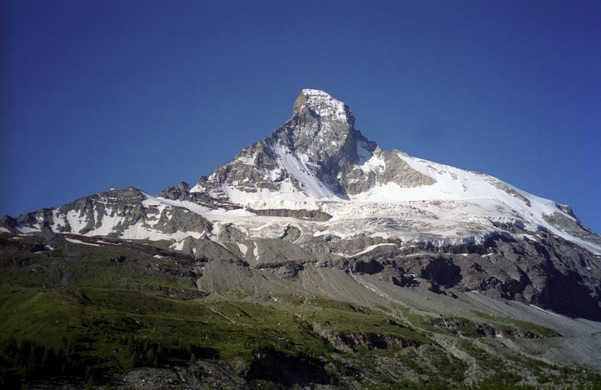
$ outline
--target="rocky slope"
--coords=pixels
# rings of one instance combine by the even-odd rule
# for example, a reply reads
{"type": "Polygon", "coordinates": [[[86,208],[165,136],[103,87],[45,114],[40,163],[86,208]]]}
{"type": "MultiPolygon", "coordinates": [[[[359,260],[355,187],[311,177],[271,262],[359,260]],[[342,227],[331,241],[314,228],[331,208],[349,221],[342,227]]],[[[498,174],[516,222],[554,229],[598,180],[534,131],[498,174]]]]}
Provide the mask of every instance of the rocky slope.
{"type": "MultiPolygon", "coordinates": [[[[355,260],[318,260],[288,241],[272,239],[245,241],[227,245],[231,251],[210,240],[188,238],[179,252],[166,248],[167,242],[45,232],[0,236],[0,387],[5,388],[159,388],[163,389],[350,388],[510,388],[518,386],[592,387],[601,380],[601,323],[567,317],[533,306],[448,286],[457,281],[457,268],[442,256],[430,262],[422,274],[409,274],[389,261],[358,256],[355,260]],[[250,256],[242,261],[236,247],[250,256]]],[[[425,256],[406,264],[407,269],[421,262],[425,256]]]]}

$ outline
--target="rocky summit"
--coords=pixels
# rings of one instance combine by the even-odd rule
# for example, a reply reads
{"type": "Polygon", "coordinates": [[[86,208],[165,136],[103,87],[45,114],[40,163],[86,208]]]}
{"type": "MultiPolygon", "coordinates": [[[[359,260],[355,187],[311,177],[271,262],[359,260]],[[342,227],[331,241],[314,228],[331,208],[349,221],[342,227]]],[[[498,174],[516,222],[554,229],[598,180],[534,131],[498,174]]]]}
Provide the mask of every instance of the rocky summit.
{"type": "MultiPolygon", "coordinates": [[[[533,195],[493,177],[420,159],[397,150],[384,151],[355,128],[355,116],[347,105],[322,91],[304,88],[293,103],[292,117],[267,137],[240,151],[233,159],[192,185],[181,183],[153,196],[135,188],[114,189],[53,208],[35,211],[15,218],[6,215],[0,223],[4,283],[4,303],[13,300],[24,308],[32,305],[27,294],[38,288],[89,310],[122,310],[97,327],[115,330],[120,338],[101,341],[115,348],[113,363],[98,363],[97,374],[84,375],[118,386],[131,386],[139,367],[146,367],[158,387],[180,386],[250,388],[264,382],[287,387],[351,386],[355,388],[404,385],[421,386],[441,375],[444,366],[452,366],[461,374],[442,380],[439,386],[493,386],[492,378],[504,377],[502,385],[538,385],[546,383],[540,372],[562,385],[560,374],[565,367],[592,369],[591,379],[601,367],[601,359],[589,349],[601,348],[601,237],[581,224],[569,207],[533,195]],[[111,299],[114,288],[144,302],[157,296],[180,302],[173,321],[195,321],[194,309],[205,316],[203,339],[192,347],[179,346],[177,357],[196,351],[186,364],[163,351],[176,342],[150,330],[163,328],[152,317],[160,314],[154,309],[145,309],[149,317],[111,299]],[[275,344],[245,333],[248,326],[271,338],[278,326],[292,327],[314,341],[279,330],[283,343],[275,344]],[[230,345],[207,318],[216,318],[246,338],[230,345]],[[146,337],[146,358],[131,362],[144,342],[136,337],[146,337]],[[123,376],[108,375],[107,366],[122,372],[123,376]],[[278,323],[266,325],[264,316],[278,318],[278,323]],[[448,361],[436,363],[433,356],[442,353],[448,361]],[[489,360],[500,355],[502,370],[489,360]],[[99,275],[95,281],[86,282],[88,273],[99,275]],[[216,374],[228,368],[236,372],[231,375],[216,374]],[[176,376],[167,367],[177,363],[176,376]],[[523,368],[526,361],[537,368],[523,368]]],[[[18,330],[17,320],[4,326],[5,333],[18,330]]],[[[592,382],[575,374],[565,381],[592,382]]],[[[26,336],[41,343],[39,329],[26,336]]],[[[76,339],[73,348],[84,348],[76,339]]]]}

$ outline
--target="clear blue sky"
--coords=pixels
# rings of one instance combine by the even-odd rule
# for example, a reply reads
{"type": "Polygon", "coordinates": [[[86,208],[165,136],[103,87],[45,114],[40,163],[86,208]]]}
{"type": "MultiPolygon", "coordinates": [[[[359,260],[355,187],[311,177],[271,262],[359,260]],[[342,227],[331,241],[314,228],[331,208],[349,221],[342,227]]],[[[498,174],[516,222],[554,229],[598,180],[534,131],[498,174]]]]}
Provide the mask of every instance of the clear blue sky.
{"type": "Polygon", "coordinates": [[[490,174],[536,195],[571,205],[584,224],[601,233],[601,2],[597,0],[350,1],[104,0],[0,0],[0,167],[1,179],[0,214],[17,215],[44,207],[58,206],[77,198],[116,187],[134,186],[153,194],[182,180],[192,184],[245,147],[267,136],[290,117],[295,96],[303,88],[322,89],[350,105],[356,115],[356,127],[387,150],[395,148],[425,159],[490,174]]]}

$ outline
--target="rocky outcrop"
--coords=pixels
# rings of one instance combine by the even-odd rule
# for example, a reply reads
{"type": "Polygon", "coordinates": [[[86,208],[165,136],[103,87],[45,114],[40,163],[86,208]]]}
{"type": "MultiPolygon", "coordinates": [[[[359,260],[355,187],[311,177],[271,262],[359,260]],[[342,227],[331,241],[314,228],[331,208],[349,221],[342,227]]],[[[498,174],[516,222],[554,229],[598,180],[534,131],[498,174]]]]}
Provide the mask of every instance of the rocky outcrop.
{"type": "Polygon", "coordinates": [[[23,227],[33,228],[37,230],[86,235],[97,235],[117,237],[145,238],[155,236],[153,232],[166,236],[182,232],[198,235],[212,230],[212,223],[200,215],[181,207],[165,206],[146,202],[147,196],[140,190],[131,187],[123,189],[114,189],[98,194],[84,197],[56,208],[48,209],[43,209],[20,216],[15,221],[7,220],[7,224],[14,228],[23,227]]]}
{"type": "Polygon", "coordinates": [[[537,240],[506,241],[501,235],[480,244],[437,248],[425,246],[419,247],[404,247],[393,245],[382,245],[366,253],[338,264],[353,271],[377,276],[381,279],[403,287],[414,286],[426,287],[435,292],[441,293],[451,288],[467,291],[476,291],[494,298],[515,300],[532,304],[572,317],[580,317],[601,322],[601,266],[599,258],[586,250],[559,237],[541,233],[537,240]]]}
{"type": "Polygon", "coordinates": [[[570,208],[566,206],[559,206],[566,211],[568,215],[557,212],[549,215],[545,215],[545,220],[554,226],[558,227],[560,230],[565,231],[572,235],[581,239],[601,245],[601,237],[588,228],[582,225],[578,219],[573,214],[570,208]]]}
{"type": "Polygon", "coordinates": [[[192,196],[190,194],[190,187],[188,183],[182,181],[179,185],[168,187],[161,191],[158,196],[167,199],[184,201],[185,200],[192,200],[192,196]]]}
{"type": "Polygon", "coordinates": [[[255,239],[238,243],[243,246],[243,255],[245,260],[252,266],[257,268],[266,267],[273,268],[282,265],[293,263],[317,262],[317,260],[312,254],[298,246],[286,240],[276,239],[255,239]]]}
{"type": "Polygon", "coordinates": [[[218,236],[219,241],[223,243],[232,242],[239,242],[244,240],[248,238],[246,233],[239,229],[234,226],[234,225],[230,223],[223,226],[220,231],[218,236]]]}
{"type": "Polygon", "coordinates": [[[185,254],[194,256],[197,259],[205,261],[212,260],[210,261],[226,262],[230,262],[238,264],[244,264],[240,257],[222,245],[207,239],[196,239],[191,237],[187,237],[179,244],[181,252],[185,254]]]}

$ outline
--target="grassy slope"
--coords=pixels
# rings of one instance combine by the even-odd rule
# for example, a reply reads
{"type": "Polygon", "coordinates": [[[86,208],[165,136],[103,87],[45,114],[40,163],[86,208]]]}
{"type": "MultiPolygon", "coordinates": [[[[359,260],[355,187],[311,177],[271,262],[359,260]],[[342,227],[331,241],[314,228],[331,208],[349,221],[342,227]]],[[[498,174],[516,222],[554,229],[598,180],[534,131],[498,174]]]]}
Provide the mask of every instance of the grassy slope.
{"type": "MultiPolygon", "coordinates": [[[[1,387],[11,387],[41,378],[67,377],[75,381],[105,378],[111,374],[142,366],[185,365],[197,358],[210,359],[228,364],[235,360],[243,362],[236,373],[255,383],[289,385],[299,379],[270,372],[270,359],[288,367],[290,371],[305,373],[318,383],[355,384],[364,387],[397,387],[401,385],[436,388],[471,384],[476,387],[505,386],[527,383],[528,375],[543,383],[575,383],[595,380],[594,374],[554,366],[523,357],[512,356],[513,363],[496,355],[495,351],[478,342],[477,324],[464,319],[453,319],[465,333],[458,335],[415,314],[400,315],[384,306],[374,309],[318,297],[286,296],[276,302],[259,303],[245,300],[204,300],[195,287],[197,260],[150,246],[121,242],[117,245],[88,246],[56,239],[53,250],[33,253],[43,247],[36,236],[17,239],[0,239],[0,303],[1,387]],[[451,341],[460,352],[451,353],[442,346],[451,341]]],[[[532,332],[537,337],[553,336],[548,329],[507,319],[487,320],[489,324],[532,332]]]]}

